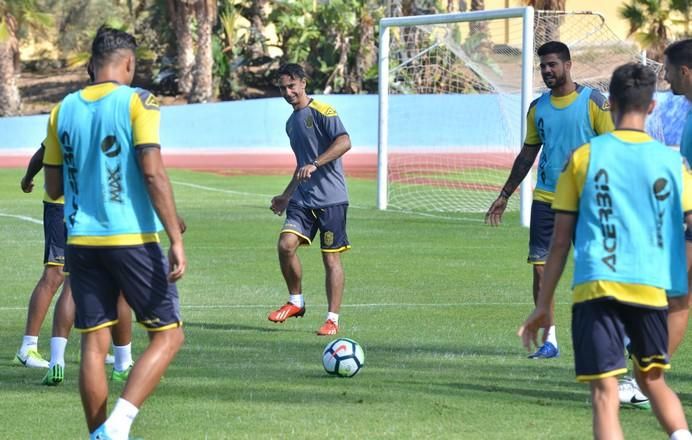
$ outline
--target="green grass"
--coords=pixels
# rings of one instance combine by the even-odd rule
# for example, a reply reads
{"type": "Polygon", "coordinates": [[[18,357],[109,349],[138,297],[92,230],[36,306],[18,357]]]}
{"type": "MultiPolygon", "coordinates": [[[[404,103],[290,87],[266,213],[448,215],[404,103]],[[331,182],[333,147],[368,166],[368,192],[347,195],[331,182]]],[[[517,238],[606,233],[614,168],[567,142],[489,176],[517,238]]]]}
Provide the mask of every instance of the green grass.
{"type": "MultiPolygon", "coordinates": [[[[147,439],[309,439],[336,438],[583,439],[591,436],[591,411],[587,386],[575,383],[569,327],[570,311],[568,283],[563,281],[558,296],[557,316],[563,357],[549,361],[529,361],[514,332],[531,309],[529,265],[524,264],[528,231],[518,226],[517,215],[512,213],[501,228],[484,227],[481,214],[447,215],[440,218],[374,210],[375,190],[374,181],[350,179],[349,237],[354,248],[344,255],[347,284],[341,334],[359,341],[366,351],[366,367],[353,379],[330,378],[322,369],[320,357],[327,340],[313,334],[326,316],[322,265],[318,248],[301,249],[308,314],[276,326],[265,319],[269,311],[287,300],[276,257],[275,244],[283,219],[270,214],[269,198],[283,189],[289,177],[227,177],[172,169],[171,173],[179,209],[187,221],[186,246],[189,262],[188,274],[179,285],[187,341],[155,393],[143,406],[132,433],[147,439]]],[[[44,371],[15,367],[10,362],[21,340],[29,295],[42,270],[42,226],[10,215],[41,219],[41,194],[24,195],[19,189],[20,170],[0,170],[0,233],[4,238],[0,269],[3,286],[0,298],[0,391],[0,438],[37,438],[82,439],[87,435],[76,382],[78,336],[71,336],[67,354],[66,384],[52,389],[39,385],[44,371]]],[[[623,409],[621,417],[627,439],[665,438],[650,412],[623,409]]],[[[689,339],[680,349],[668,380],[686,403],[692,398],[689,339]]],[[[39,351],[48,355],[50,317],[42,328],[39,351]]],[[[146,346],[145,331],[135,330],[134,355],[146,346]]],[[[114,402],[123,385],[112,384],[110,403],[114,402]]]]}

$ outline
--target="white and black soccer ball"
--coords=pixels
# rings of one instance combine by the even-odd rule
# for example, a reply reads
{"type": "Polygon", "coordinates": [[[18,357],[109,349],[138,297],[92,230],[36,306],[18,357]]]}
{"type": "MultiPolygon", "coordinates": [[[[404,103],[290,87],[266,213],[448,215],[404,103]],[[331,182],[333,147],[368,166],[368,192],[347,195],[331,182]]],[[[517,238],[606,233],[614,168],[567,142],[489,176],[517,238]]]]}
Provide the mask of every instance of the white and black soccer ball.
{"type": "Polygon", "coordinates": [[[344,377],[351,377],[358,373],[364,365],[364,352],[362,348],[356,341],[346,338],[339,338],[327,344],[323,352],[322,360],[324,368],[327,373],[344,377]]]}

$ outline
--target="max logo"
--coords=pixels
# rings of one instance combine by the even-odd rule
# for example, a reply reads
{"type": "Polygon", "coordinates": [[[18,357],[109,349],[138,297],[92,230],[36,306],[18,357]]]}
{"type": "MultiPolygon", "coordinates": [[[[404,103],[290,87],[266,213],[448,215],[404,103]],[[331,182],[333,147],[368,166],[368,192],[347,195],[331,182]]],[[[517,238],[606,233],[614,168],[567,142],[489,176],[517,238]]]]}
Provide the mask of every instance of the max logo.
{"type": "MultiPolygon", "coordinates": [[[[670,196],[671,192],[668,184],[668,180],[664,178],[658,178],[654,183],[652,188],[655,199],[659,202],[663,202],[670,196]]],[[[662,233],[665,211],[665,207],[658,204],[656,220],[656,231],[657,245],[660,249],[664,247],[663,231],[662,233]]]]}

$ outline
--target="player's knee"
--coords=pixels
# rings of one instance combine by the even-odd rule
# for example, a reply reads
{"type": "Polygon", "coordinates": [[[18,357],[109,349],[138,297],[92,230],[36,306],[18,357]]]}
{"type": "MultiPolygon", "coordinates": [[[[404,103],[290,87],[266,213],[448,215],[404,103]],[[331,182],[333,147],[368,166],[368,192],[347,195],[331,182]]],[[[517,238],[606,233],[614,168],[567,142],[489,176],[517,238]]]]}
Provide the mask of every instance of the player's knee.
{"type": "Polygon", "coordinates": [[[285,256],[291,256],[295,254],[297,249],[298,245],[295,241],[287,238],[282,237],[277,244],[277,248],[280,255],[285,256]]]}
{"type": "Polygon", "coordinates": [[[46,266],[43,273],[42,280],[55,291],[56,291],[63,282],[65,278],[62,266],[46,266]]]}

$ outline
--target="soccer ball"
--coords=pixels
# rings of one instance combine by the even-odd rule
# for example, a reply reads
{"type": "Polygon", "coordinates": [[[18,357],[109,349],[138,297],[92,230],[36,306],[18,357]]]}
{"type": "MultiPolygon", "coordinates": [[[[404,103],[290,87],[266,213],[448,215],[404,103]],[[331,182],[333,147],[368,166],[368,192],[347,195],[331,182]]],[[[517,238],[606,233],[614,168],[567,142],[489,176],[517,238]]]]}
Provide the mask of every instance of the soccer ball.
{"type": "Polygon", "coordinates": [[[339,338],[327,344],[323,352],[322,360],[324,368],[327,373],[344,377],[351,377],[358,373],[364,365],[364,352],[362,348],[356,341],[346,338],[339,338]]]}

